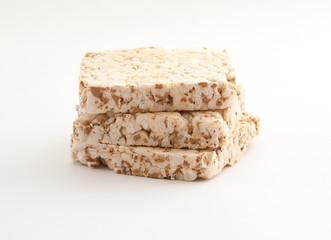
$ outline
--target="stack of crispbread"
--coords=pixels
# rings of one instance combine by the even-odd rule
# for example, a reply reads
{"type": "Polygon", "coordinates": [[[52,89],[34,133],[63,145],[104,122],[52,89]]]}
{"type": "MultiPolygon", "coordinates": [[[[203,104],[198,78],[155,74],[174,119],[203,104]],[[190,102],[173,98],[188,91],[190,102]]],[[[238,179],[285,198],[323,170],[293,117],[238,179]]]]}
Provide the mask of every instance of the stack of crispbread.
{"type": "Polygon", "coordinates": [[[96,167],[103,163],[118,173],[140,176],[187,180],[194,180],[199,177],[210,178],[216,175],[227,165],[233,165],[239,160],[252,138],[258,134],[259,126],[259,119],[244,112],[244,92],[242,86],[236,82],[233,68],[227,52],[207,49],[180,49],[168,50],[161,48],[152,47],[127,50],[87,53],[81,64],[78,117],[74,122],[71,146],[73,158],[90,167],[96,167]]]}

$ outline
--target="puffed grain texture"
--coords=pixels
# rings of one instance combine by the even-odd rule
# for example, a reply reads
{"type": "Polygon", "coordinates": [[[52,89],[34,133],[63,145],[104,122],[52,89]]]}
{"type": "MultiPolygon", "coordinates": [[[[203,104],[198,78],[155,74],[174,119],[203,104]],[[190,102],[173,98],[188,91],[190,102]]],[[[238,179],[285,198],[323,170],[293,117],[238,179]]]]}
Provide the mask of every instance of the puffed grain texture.
{"type": "Polygon", "coordinates": [[[233,165],[240,159],[247,146],[258,133],[259,127],[259,119],[256,117],[251,117],[244,113],[242,118],[233,132],[225,145],[216,150],[193,150],[164,148],[142,147],[133,147],[104,144],[100,144],[96,147],[88,147],[84,149],[78,150],[76,146],[80,144],[72,137],[72,155],[74,160],[78,160],[83,164],[93,168],[97,167],[101,164],[105,164],[111,169],[118,173],[130,175],[160,178],[177,179],[191,181],[200,178],[204,178],[208,179],[213,177],[219,173],[225,165],[233,165]]]}
{"type": "Polygon", "coordinates": [[[80,73],[80,105],[81,111],[94,114],[110,112],[117,113],[153,112],[174,111],[190,111],[223,109],[229,107],[233,104],[235,95],[240,95],[241,87],[235,82],[234,70],[227,52],[207,49],[208,48],[194,49],[178,49],[168,50],[156,47],[109,51],[86,54],[82,61],[80,73]]]}
{"type": "Polygon", "coordinates": [[[145,146],[175,148],[204,149],[209,148],[217,148],[225,144],[242,115],[239,99],[233,106],[222,110],[206,111],[178,112],[135,113],[131,114],[113,114],[109,115],[105,114],[89,114],[78,111],[79,116],[73,124],[73,135],[81,144],[80,149],[87,147],[94,146],[99,143],[128,146],[145,146]]]}

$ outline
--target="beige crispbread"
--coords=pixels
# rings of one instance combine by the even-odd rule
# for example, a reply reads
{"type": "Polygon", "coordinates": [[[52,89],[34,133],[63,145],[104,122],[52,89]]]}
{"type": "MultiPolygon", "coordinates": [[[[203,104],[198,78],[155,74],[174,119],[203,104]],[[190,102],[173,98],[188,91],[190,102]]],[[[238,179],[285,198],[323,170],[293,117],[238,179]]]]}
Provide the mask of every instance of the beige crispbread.
{"type": "Polygon", "coordinates": [[[229,137],[230,133],[235,127],[242,115],[239,99],[233,106],[223,110],[205,111],[179,112],[134,113],[132,114],[114,114],[110,115],[104,114],[91,114],[83,113],[78,110],[79,117],[73,124],[73,130],[74,136],[81,144],[80,149],[96,145],[100,143],[128,146],[145,146],[175,148],[203,149],[210,148],[217,148],[223,145],[229,137]]]}
{"type": "Polygon", "coordinates": [[[133,147],[104,144],[100,144],[96,147],[89,147],[79,150],[79,143],[76,138],[72,138],[72,149],[73,159],[91,167],[97,167],[102,163],[106,165],[117,173],[140,176],[162,178],[188,180],[194,180],[199,177],[204,178],[211,178],[220,172],[224,166],[234,164],[239,160],[252,138],[258,134],[259,126],[259,119],[251,117],[244,113],[242,118],[232,133],[225,145],[216,150],[198,150],[176,149],[164,148],[142,147],[133,147]]]}
{"type": "Polygon", "coordinates": [[[153,112],[170,111],[186,111],[223,109],[229,107],[233,104],[235,95],[239,95],[242,89],[236,84],[232,64],[226,51],[217,51],[204,48],[198,49],[180,49],[168,50],[161,48],[152,47],[117,51],[108,51],[96,53],[88,53],[82,61],[80,75],[80,107],[83,112],[95,114],[110,112],[115,113],[153,112]]]}

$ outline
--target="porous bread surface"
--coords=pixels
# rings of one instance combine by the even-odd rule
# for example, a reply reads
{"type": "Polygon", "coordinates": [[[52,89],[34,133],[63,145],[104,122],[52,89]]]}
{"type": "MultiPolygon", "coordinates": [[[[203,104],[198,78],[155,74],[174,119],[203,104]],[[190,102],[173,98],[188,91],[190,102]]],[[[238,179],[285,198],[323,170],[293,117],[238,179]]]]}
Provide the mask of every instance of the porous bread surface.
{"type": "MultiPolygon", "coordinates": [[[[101,87],[117,85],[122,86],[132,85],[137,86],[153,85],[166,82],[169,84],[180,83],[198,83],[205,80],[215,82],[219,80],[226,81],[228,76],[234,71],[229,57],[227,51],[223,50],[213,50],[205,48],[191,49],[175,49],[169,50],[158,47],[149,47],[126,50],[107,51],[94,53],[87,53],[82,62],[80,76],[80,80],[89,86],[101,87]]],[[[234,81],[233,77],[229,80],[234,81]]]]}
{"type": "Polygon", "coordinates": [[[217,148],[225,144],[231,132],[235,127],[242,115],[239,99],[237,99],[236,103],[227,109],[210,111],[174,112],[141,113],[125,114],[93,114],[83,113],[78,110],[79,117],[73,124],[73,136],[80,144],[77,148],[82,149],[102,143],[127,146],[145,146],[175,148],[203,149],[210,148],[217,148]]]}
{"type": "Polygon", "coordinates": [[[202,178],[211,178],[219,173],[225,165],[234,165],[240,158],[253,137],[258,134],[259,126],[259,119],[256,117],[251,117],[244,113],[242,118],[231,134],[225,145],[215,150],[194,150],[165,148],[143,147],[136,147],[122,146],[107,144],[100,144],[94,147],[89,147],[79,150],[75,147],[79,144],[75,138],[72,138],[72,153],[73,159],[81,162],[81,163],[90,167],[96,167],[103,163],[116,172],[129,175],[162,178],[187,180],[189,181],[194,180],[199,177],[202,178]]]}
{"type": "Polygon", "coordinates": [[[86,54],[82,61],[80,75],[80,106],[83,111],[94,114],[103,113],[110,111],[114,113],[152,112],[163,111],[183,111],[204,110],[223,109],[233,105],[233,96],[241,90],[235,82],[234,70],[229,57],[226,51],[220,51],[203,48],[199,49],[178,49],[168,50],[156,47],[126,50],[110,51],[86,54]]]}

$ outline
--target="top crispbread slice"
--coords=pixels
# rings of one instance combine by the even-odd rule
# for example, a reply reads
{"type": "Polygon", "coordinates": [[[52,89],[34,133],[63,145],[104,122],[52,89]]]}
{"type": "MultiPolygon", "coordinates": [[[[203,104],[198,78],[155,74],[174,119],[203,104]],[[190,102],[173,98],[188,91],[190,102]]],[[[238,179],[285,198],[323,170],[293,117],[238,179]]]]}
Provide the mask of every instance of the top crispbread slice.
{"type": "Polygon", "coordinates": [[[203,110],[222,109],[231,106],[233,95],[237,93],[237,87],[235,83],[234,70],[227,52],[203,48],[199,49],[179,49],[167,50],[162,48],[153,47],[127,50],[109,51],[94,53],[87,53],[82,62],[80,74],[80,106],[82,110],[91,113],[103,113],[107,112],[122,113],[169,111],[182,111],[203,110]]]}

